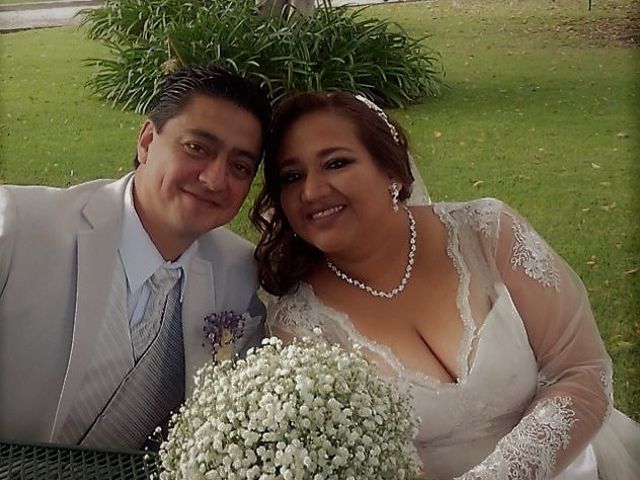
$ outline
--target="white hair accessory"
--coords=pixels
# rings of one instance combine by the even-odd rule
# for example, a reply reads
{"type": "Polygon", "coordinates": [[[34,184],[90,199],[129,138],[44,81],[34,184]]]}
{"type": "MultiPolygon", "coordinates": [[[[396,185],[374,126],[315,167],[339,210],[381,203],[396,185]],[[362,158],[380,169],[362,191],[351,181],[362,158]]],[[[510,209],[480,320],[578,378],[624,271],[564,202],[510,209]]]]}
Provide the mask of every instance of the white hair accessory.
{"type": "Polygon", "coordinates": [[[366,97],[360,94],[355,94],[355,98],[365,104],[368,108],[372,110],[384,121],[388,128],[394,140],[398,144],[400,144],[400,140],[398,132],[394,125],[390,121],[386,113],[377,105],[366,97]]]}

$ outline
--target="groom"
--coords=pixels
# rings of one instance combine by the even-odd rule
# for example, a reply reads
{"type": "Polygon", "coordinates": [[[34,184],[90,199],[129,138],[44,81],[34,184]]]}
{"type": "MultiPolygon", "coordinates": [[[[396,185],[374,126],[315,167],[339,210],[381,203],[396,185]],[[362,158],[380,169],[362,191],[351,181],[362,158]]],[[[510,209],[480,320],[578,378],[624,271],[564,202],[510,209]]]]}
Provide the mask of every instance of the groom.
{"type": "Polygon", "coordinates": [[[30,186],[0,186],[0,441],[47,442],[105,448],[138,449],[193,388],[193,373],[212,356],[212,346],[206,344],[203,328],[205,315],[223,311],[249,314],[235,346],[239,353],[258,341],[262,334],[262,305],[255,296],[256,278],[251,244],[222,227],[236,215],[247,194],[259,164],[270,117],[270,104],[264,93],[249,81],[217,67],[200,66],[184,69],[168,78],[138,136],[135,171],[116,181],[97,180],[66,189],[30,186]]]}

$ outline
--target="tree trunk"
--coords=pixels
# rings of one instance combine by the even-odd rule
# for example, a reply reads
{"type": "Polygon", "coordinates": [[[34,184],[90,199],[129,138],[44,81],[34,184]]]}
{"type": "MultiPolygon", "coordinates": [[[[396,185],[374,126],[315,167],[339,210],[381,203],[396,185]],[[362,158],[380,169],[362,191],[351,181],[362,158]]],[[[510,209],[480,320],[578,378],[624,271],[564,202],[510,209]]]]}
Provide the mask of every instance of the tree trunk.
{"type": "Polygon", "coordinates": [[[299,15],[307,17],[313,15],[315,8],[315,0],[255,0],[261,15],[266,16],[272,14],[279,14],[284,16],[287,20],[299,15]]]}

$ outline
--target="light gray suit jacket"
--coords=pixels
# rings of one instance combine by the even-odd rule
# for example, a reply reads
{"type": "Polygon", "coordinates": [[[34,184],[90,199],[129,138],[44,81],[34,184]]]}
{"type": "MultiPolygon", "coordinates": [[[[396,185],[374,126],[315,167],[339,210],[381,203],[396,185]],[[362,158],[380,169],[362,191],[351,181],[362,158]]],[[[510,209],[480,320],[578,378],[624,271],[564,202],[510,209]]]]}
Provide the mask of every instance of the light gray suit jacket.
{"type": "MultiPolygon", "coordinates": [[[[67,189],[43,187],[0,186],[0,441],[55,442],[71,408],[90,362],[107,303],[121,234],[124,192],[130,174],[117,181],[96,180],[67,189]]],[[[241,351],[259,342],[263,332],[261,305],[255,296],[257,280],[250,243],[222,227],[199,237],[197,250],[189,268],[182,309],[186,394],[193,390],[193,373],[211,357],[211,347],[206,345],[203,333],[203,318],[212,312],[231,310],[241,313],[250,311],[253,321],[247,326],[235,350],[241,351]]]]}

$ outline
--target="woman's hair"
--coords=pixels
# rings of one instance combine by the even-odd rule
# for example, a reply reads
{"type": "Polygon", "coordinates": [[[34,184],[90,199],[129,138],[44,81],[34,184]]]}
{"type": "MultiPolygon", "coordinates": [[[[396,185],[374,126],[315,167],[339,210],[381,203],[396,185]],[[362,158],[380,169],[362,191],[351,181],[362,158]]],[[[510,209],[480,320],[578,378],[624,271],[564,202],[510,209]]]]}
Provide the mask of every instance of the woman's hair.
{"type": "Polygon", "coordinates": [[[292,290],[324,256],[322,252],[299,237],[295,235],[283,211],[280,200],[281,188],[278,163],[278,157],[282,142],[291,127],[302,117],[310,113],[324,112],[340,115],[354,125],[358,138],[380,169],[401,183],[400,201],[410,196],[413,177],[411,170],[406,137],[402,128],[390,119],[385,119],[353,95],[346,92],[309,92],[291,96],[282,100],[275,109],[265,154],[264,175],[264,184],[256,199],[251,214],[251,221],[262,234],[254,254],[257,261],[260,285],[269,293],[280,296],[292,290]],[[387,121],[392,123],[398,133],[396,142],[387,121]]]}

